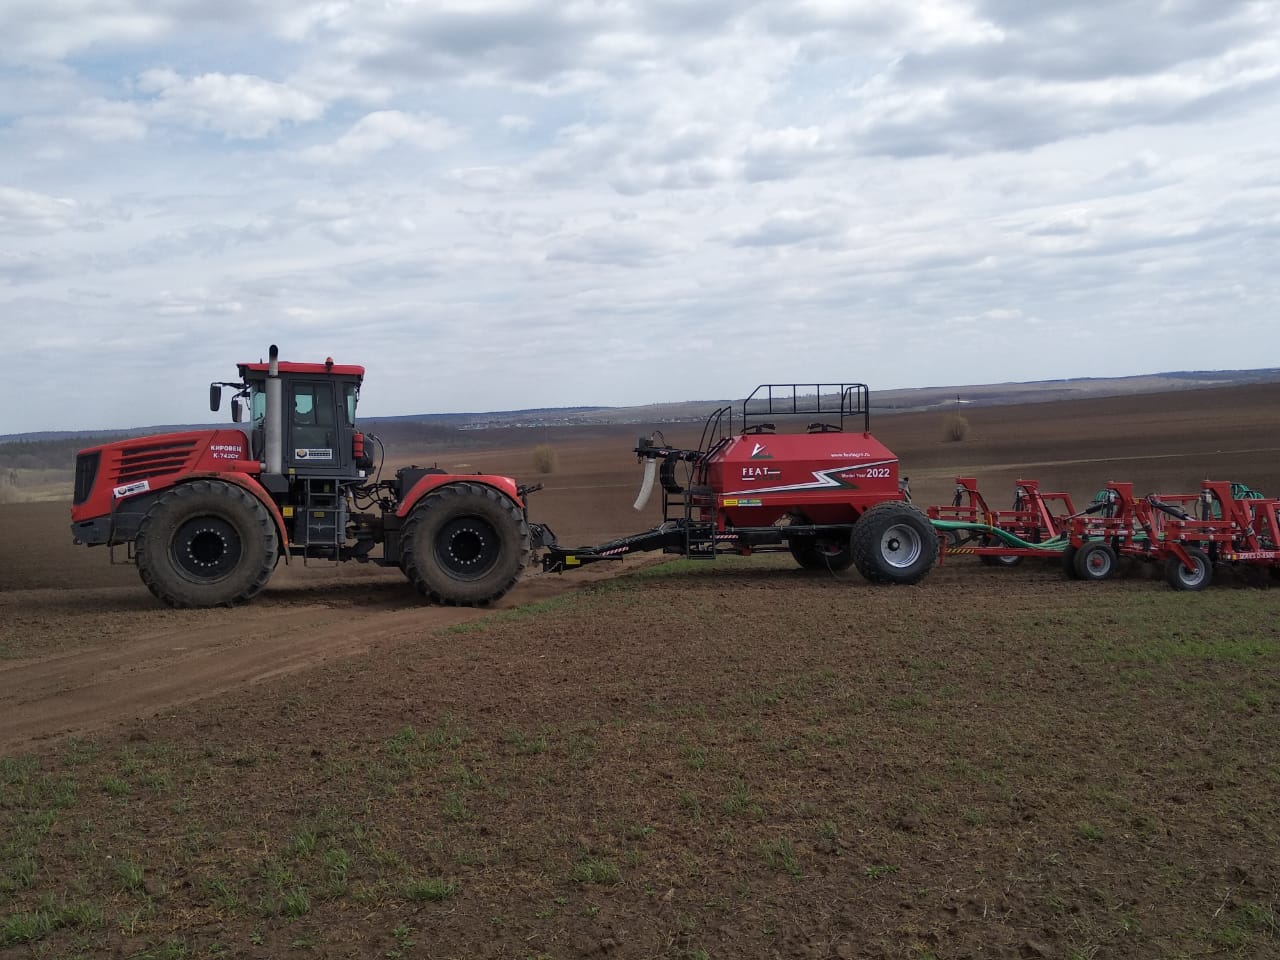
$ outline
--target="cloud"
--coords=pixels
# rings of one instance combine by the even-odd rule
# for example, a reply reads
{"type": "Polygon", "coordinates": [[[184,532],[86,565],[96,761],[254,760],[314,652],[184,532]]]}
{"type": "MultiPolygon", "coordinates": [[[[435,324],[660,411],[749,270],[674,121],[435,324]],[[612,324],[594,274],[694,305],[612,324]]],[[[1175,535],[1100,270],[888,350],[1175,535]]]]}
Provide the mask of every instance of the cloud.
{"type": "Polygon", "coordinates": [[[223,316],[238,314],[244,309],[242,303],[202,288],[180,293],[169,291],[162,291],[141,305],[144,309],[158,317],[172,318],[178,317],[223,316]]]}
{"type": "Polygon", "coordinates": [[[0,233],[46,233],[64,230],[72,226],[81,218],[81,206],[71,198],[50,196],[26,190],[9,187],[0,187],[0,233]]]}
{"type": "Polygon", "coordinates": [[[829,245],[842,235],[846,227],[845,219],[837,212],[823,209],[813,210],[786,210],[776,213],[757,225],[733,236],[730,241],[733,245],[743,247],[767,247],[801,245],[817,243],[829,245]]]}
{"type": "Polygon", "coordinates": [[[49,137],[59,133],[77,140],[99,143],[142,141],[148,133],[148,123],[139,106],[132,103],[108,101],[98,98],[79,103],[67,111],[24,118],[18,126],[38,137],[49,137]]]}
{"type": "Polygon", "coordinates": [[[650,265],[673,256],[683,245],[666,236],[656,225],[617,224],[591,227],[572,235],[558,237],[551,240],[546,257],[549,261],[606,266],[638,267],[650,265]]]}
{"type": "Polygon", "coordinates": [[[191,421],[209,415],[189,379],[219,378],[275,338],[293,358],[352,350],[351,330],[398,348],[371,365],[367,413],[674,398],[729,395],[779,376],[778,335],[788,338],[784,367],[824,378],[870,378],[878,388],[1009,374],[989,343],[1017,340],[1028,379],[1186,366],[1185,344],[1151,340],[1145,317],[1186,330],[1229,320],[1235,336],[1196,342],[1197,363],[1239,366],[1239,341],[1259,345],[1246,362],[1280,366],[1274,334],[1280,161],[1271,131],[1280,128],[1280,6],[1263,0],[919,0],[703,0],[440,0],[436,2],[196,0],[16,0],[0,5],[0,237],[0,314],[13,329],[43,331],[22,362],[35,370],[20,427],[81,426],[66,371],[102,362],[86,351],[110,338],[131,344],[117,359],[147,373],[100,407],[104,422],[133,426],[139,409],[163,408],[191,421]],[[177,371],[168,353],[199,322],[205,358],[177,371]],[[978,324],[985,337],[939,337],[946,324],[978,324]],[[444,358],[447,372],[424,383],[421,356],[444,358]],[[1108,351],[1061,349],[1106,341],[1108,351]]]}
{"type": "Polygon", "coordinates": [[[412,115],[397,111],[378,111],[364,115],[333,143],[310,147],[300,153],[301,158],[311,163],[344,165],[359,163],[376,154],[397,148],[407,148],[420,152],[443,151],[461,140],[461,134],[447,122],[433,117],[412,115]]]}
{"type": "Polygon", "coordinates": [[[269,136],[286,124],[308,122],[321,116],[326,109],[323,102],[286,84],[242,74],[209,73],[186,78],[166,68],[145,71],[138,79],[138,88],[142,93],[154,95],[148,112],[152,117],[195,129],[219,133],[229,138],[259,139],[269,136]]]}

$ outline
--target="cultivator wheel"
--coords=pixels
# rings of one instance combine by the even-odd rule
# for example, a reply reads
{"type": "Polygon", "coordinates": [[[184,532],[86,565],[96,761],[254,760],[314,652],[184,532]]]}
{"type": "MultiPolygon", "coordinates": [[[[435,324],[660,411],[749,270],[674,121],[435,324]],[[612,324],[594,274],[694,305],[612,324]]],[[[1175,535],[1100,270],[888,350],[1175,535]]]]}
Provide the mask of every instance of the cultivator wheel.
{"type": "MultiPolygon", "coordinates": [[[[984,565],[990,566],[1011,567],[1018,565],[1024,558],[1016,555],[981,555],[978,560],[984,565]]],[[[981,540],[981,547],[999,547],[1005,545],[1001,539],[993,535],[988,535],[981,540]]]]}
{"type": "Polygon", "coordinates": [[[1101,541],[1091,541],[1083,545],[1077,550],[1074,560],[1074,569],[1080,579],[1097,581],[1110,578],[1116,569],[1117,556],[1115,551],[1108,543],[1101,541]]]}
{"type": "Polygon", "coordinates": [[[938,556],[938,541],[936,532],[925,514],[915,507],[903,501],[890,501],[877,504],[865,511],[854,526],[851,541],[853,561],[862,575],[873,583],[898,584],[915,584],[924,578],[932,568],[938,556]]]}
{"type": "Polygon", "coordinates": [[[834,540],[808,535],[798,535],[788,538],[788,547],[793,557],[801,568],[808,570],[827,570],[838,572],[848,569],[853,563],[853,552],[850,544],[834,540]]]}
{"type": "Polygon", "coordinates": [[[1069,545],[1063,551],[1061,557],[1061,562],[1064,574],[1070,579],[1079,580],[1081,575],[1077,572],[1075,565],[1076,556],[1079,548],[1069,545]]]}
{"type": "Polygon", "coordinates": [[[1203,551],[1195,547],[1186,547],[1185,549],[1192,562],[1194,569],[1189,571],[1177,556],[1170,556],[1165,562],[1165,579],[1173,589],[1181,591],[1201,591],[1211,582],[1213,570],[1211,561],[1203,551]]]}

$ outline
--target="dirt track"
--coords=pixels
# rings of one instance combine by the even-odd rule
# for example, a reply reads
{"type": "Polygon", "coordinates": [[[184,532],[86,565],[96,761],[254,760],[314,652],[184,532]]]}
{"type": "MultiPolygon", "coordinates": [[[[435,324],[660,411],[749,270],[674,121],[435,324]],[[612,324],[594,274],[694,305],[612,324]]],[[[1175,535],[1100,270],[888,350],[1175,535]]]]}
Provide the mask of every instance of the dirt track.
{"type": "MultiPolygon", "coordinates": [[[[53,737],[89,732],[323,663],[430,634],[448,626],[554,596],[579,585],[615,574],[618,570],[600,568],[568,578],[531,573],[490,611],[426,605],[398,571],[367,567],[347,570],[324,562],[279,571],[267,591],[250,605],[231,609],[178,611],[160,607],[129,567],[107,567],[84,575],[90,580],[125,579],[123,585],[71,590],[50,587],[0,591],[0,717],[0,753],[53,737]]],[[[29,505],[22,508],[28,519],[66,513],[63,506],[29,505]]],[[[94,551],[95,558],[107,562],[104,551],[94,551]]]]}

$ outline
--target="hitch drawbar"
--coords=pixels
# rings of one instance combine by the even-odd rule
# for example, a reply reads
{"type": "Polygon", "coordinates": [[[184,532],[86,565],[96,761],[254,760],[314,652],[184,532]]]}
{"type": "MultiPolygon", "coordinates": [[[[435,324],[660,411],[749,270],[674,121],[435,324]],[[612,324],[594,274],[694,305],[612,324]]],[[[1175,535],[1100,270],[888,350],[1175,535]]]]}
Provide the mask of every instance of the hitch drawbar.
{"type": "Polygon", "coordinates": [[[542,556],[542,568],[544,572],[560,572],[604,560],[618,560],[631,553],[682,548],[686,541],[686,533],[681,527],[667,527],[663,526],[649,531],[592,546],[576,548],[566,548],[553,543],[547,546],[547,553],[542,556]]]}
{"type": "MultiPolygon", "coordinates": [[[[714,556],[717,539],[736,540],[738,535],[731,533],[716,534],[714,523],[689,519],[674,519],[665,522],[656,528],[596,545],[571,548],[559,546],[549,528],[545,532],[541,546],[547,549],[541,560],[543,572],[561,572],[604,560],[619,560],[629,554],[659,550],[687,555],[700,554],[709,557],[714,556]]],[[[700,451],[676,448],[655,442],[655,438],[640,436],[633,452],[645,467],[640,491],[633,505],[636,511],[642,511],[649,501],[660,461],[663,466],[663,487],[669,486],[666,472],[676,461],[695,461],[704,455],[700,451]]]]}

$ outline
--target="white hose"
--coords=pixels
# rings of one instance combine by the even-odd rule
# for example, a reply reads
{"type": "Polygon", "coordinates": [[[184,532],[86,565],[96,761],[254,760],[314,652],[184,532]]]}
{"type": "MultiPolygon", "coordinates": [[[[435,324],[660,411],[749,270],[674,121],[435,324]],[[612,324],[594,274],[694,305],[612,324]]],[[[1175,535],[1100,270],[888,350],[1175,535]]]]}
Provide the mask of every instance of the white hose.
{"type": "Polygon", "coordinates": [[[641,488],[633,506],[636,511],[641,511],[646,506],[651,494],[657,469],[657,462],[655,458],[647,458],[646,460],[641,488]]]}

